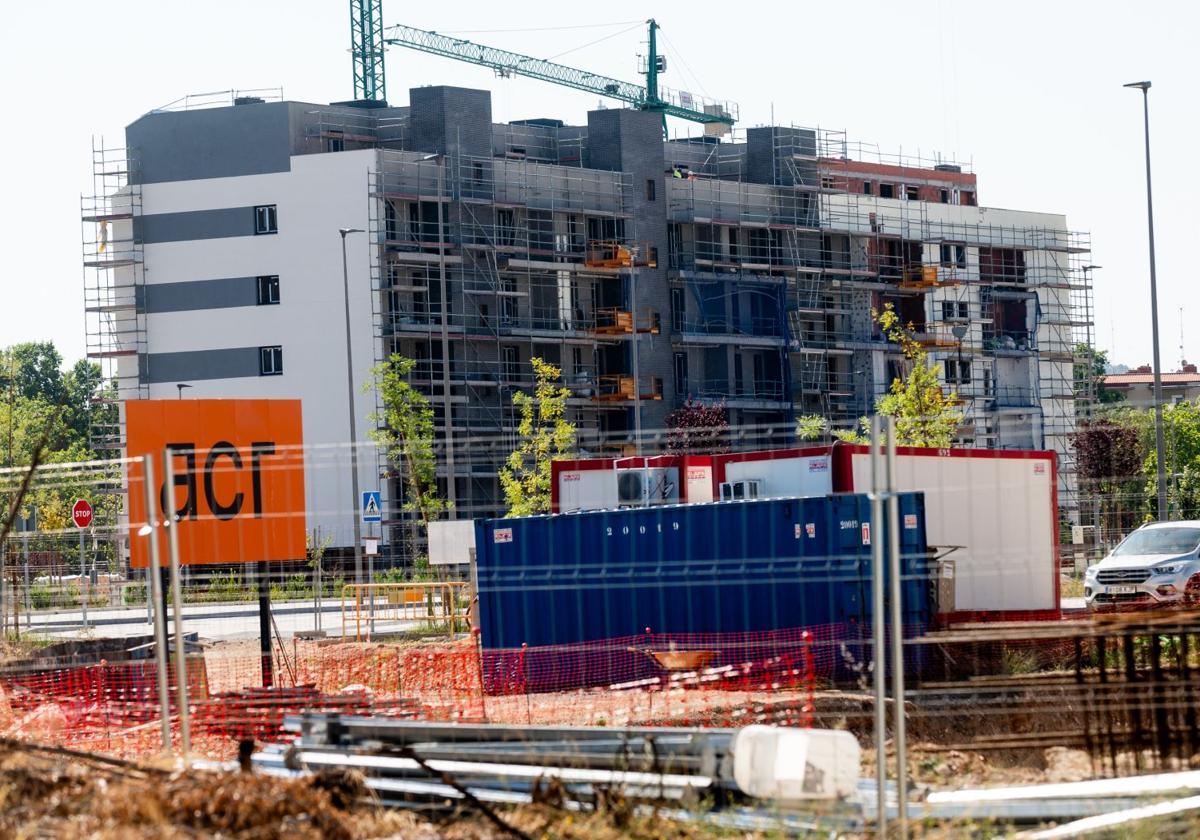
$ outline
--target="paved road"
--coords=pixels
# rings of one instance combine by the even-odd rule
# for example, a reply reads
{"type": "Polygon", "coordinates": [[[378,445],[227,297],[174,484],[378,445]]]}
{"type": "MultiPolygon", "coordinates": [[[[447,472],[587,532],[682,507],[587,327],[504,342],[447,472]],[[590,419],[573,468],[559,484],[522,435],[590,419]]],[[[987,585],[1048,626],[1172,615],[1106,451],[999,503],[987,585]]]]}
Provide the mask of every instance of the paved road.
{"type": "MultiPolygon", "coordinates": [[[[219,639],[257,638],[259,633],[258,603],[184,605],[184,632],[197,632],[202,638],[219,639]]],[[[153,632],[144,607],[111,609],[88,609],[88,635],[99,637],[125,637],[146,635],[153,632]]],[[[84,635],[82,615],[78,610],[32,613],[29,627],[34,633],[55,638],[72,638],[84,635]]],[[[272,610],[280,636],[289,638],[298,632],[309,632],[315,629],[315,611],[312,601],[273,602],[272,610]]],[[[321,627],[329,636],[340,636],[342,632],[341,601],[324,602],[321,614],[321,627]]],[[[419,621],[377,621],[375,633],[391,633],[418,627],[419,621]]],[[[354,635],[353,612],[348,614],[347,634],[354,635]]],[[[26,627],[26,617],[22,615],[22,627],[26,627]]]]}

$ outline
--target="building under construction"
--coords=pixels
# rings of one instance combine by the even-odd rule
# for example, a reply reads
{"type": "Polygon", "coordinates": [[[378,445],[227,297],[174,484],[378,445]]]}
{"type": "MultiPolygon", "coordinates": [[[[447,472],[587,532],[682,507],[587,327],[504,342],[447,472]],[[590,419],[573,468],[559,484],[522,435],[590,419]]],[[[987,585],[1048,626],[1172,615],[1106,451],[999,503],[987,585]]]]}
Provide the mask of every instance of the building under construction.
{"type": "MultiPolygon", "coordinates": [[[[591,110],[584,126],[547,118],[493,123],[489,91],[437,86],[412,89],[407,108],[368,102],[325,106],[257,94],[182,103],[148,113],[127,127],[124,150],[95,149],[96,194],[83,208],[89,355],[104,360],[123,398],[285,397],[302,399],[307,443],[346,443],[348,431],[340,228],[363,228],[347,238],[354,382],[367,382],[371,366],[395,353],[418,360],[412,377],[435,405],[440,440],[439,480],[458,518],[499,512],[498,467],[516,440],[512,393],[532,386],[531,358],[540,357],[561,368],[582,450],[591,455],[660,451],[666,415],[689,398],[726,405],[736,448],[791,444],[799,415],[821,414],[836,428],[853,425],[900,374],[904,361],[871,316],[890,303],[925,346],[945,383],[962,401],[961,443],[992,448],[1050,448],[1058,453],[1062,506],[1074,506],[1071,435],[1085,395],[1075,381],[1074,347],[1091,341],[1091,289],[1084,267],[1088,237],[1069,230],[1062,215],[984,207],[975,175],[959,164],[888,156],[836,132],[790,126],[762,126],[726,135],[664,140],[662,113],[624,108],[591,110]]],[[[347,466],[309,487],[309,508],[344,522],[351,507],[347,466]]],[[[362,463],[361,487],[384,486],[386,509],[399,521],[402,487],[381,457],[362,463]]],[[[355,407],[359,429],[369,428],[376,397],[360,393],[355,407]]],[[[98,440],[119,449],[119,427],[98,440]]]]}

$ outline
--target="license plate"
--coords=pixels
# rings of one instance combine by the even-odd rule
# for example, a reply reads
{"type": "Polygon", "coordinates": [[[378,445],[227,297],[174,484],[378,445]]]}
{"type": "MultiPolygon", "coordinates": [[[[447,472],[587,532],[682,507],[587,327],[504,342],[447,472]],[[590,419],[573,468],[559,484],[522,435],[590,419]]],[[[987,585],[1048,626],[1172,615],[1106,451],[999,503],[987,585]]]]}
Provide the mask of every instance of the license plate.
{"type": "Polygon", "coordinates": [[[1133,594],[1138,591],[1136,586],[1132,585],[1111,585],[1106,588],[1106,594],[1133,594]]]}

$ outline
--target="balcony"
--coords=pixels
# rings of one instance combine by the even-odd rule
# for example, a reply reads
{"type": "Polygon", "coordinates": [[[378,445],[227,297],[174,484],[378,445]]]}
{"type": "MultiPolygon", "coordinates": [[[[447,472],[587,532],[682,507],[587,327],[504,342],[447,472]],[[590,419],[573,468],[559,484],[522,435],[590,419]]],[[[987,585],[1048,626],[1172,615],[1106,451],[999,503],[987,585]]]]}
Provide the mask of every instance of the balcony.
{"type": "Polygon", "coordinates": [[[741,381],[733,382],[724,378],[701,380],[688,389],[686,394],[676,394],[681,403],[687,397],[706,402],[745,403],[782,403],[786,401],[785,385],[782,381],[776,380],[741,381]]]}
{"type": "Polygon", "coordinates": [[[955,336],[952,331],[953,328],[943,324],[917,324],[913,334],[914,340],[923,347],[930,348],[957,348],[962,344],[962,340],[955,336]]]}
{"type": "Polygon", "coordinates": [[[677,331],[685,343],[690,342],[707,344],[738,343],[747,346],[759,346],[776,347],[781,343],[783,336],[783,328],[779,316],[769,317],[743,317],[736,321],[732,321],[724,317],[717,317],[698,319],[685,319],[680,323],[677,331]]]}
{"type": "Polygon", "coordinates": [[[597,378],[597,389],[592,399],[597,402],[621,402],[639,399],[644,401],[651,400],[661,400],[663,396],[663,380],[659,377],[651,377],[648,381],[643,382],[639,394],[635,387],[634,377],[621,374],[615,375],[602,375],[597,378]]]}
{"type": "Polygon", "coordinates": [[[983,339],[985,352],[989,352],[997,355],[1023,355],[1037,352],[1036,339],[1035,333],[1030,330],[1017,330],[997,331],[985,329],[983,339]]]}
{"type": "MultiPolygon", "coordinates": [[[[634,330],[634,321],[633,314],[628,310],[612,307],[597,309],[595,313],[595,323],[591,330],[598,335],[617,335],[632,334],[634,330]]],[[[647,310],[638,312],[637,327],[637,333],[658,335],[661,331],[661,320],[658,312],[651,310],[647,310]]]]}

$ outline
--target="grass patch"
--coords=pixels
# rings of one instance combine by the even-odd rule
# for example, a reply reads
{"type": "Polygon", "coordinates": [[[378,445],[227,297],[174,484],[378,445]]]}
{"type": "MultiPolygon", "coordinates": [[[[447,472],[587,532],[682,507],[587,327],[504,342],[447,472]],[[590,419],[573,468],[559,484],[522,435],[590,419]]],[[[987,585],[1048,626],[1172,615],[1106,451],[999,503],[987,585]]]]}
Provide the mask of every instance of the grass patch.
{"type": "Polygon", "coordinates": [[[1060,575],[1061,589],[1061,596],[1066,597],[1079,598],[1084,597],[1084,583],[1082,579],[1074,576],[1060,575]]]}

